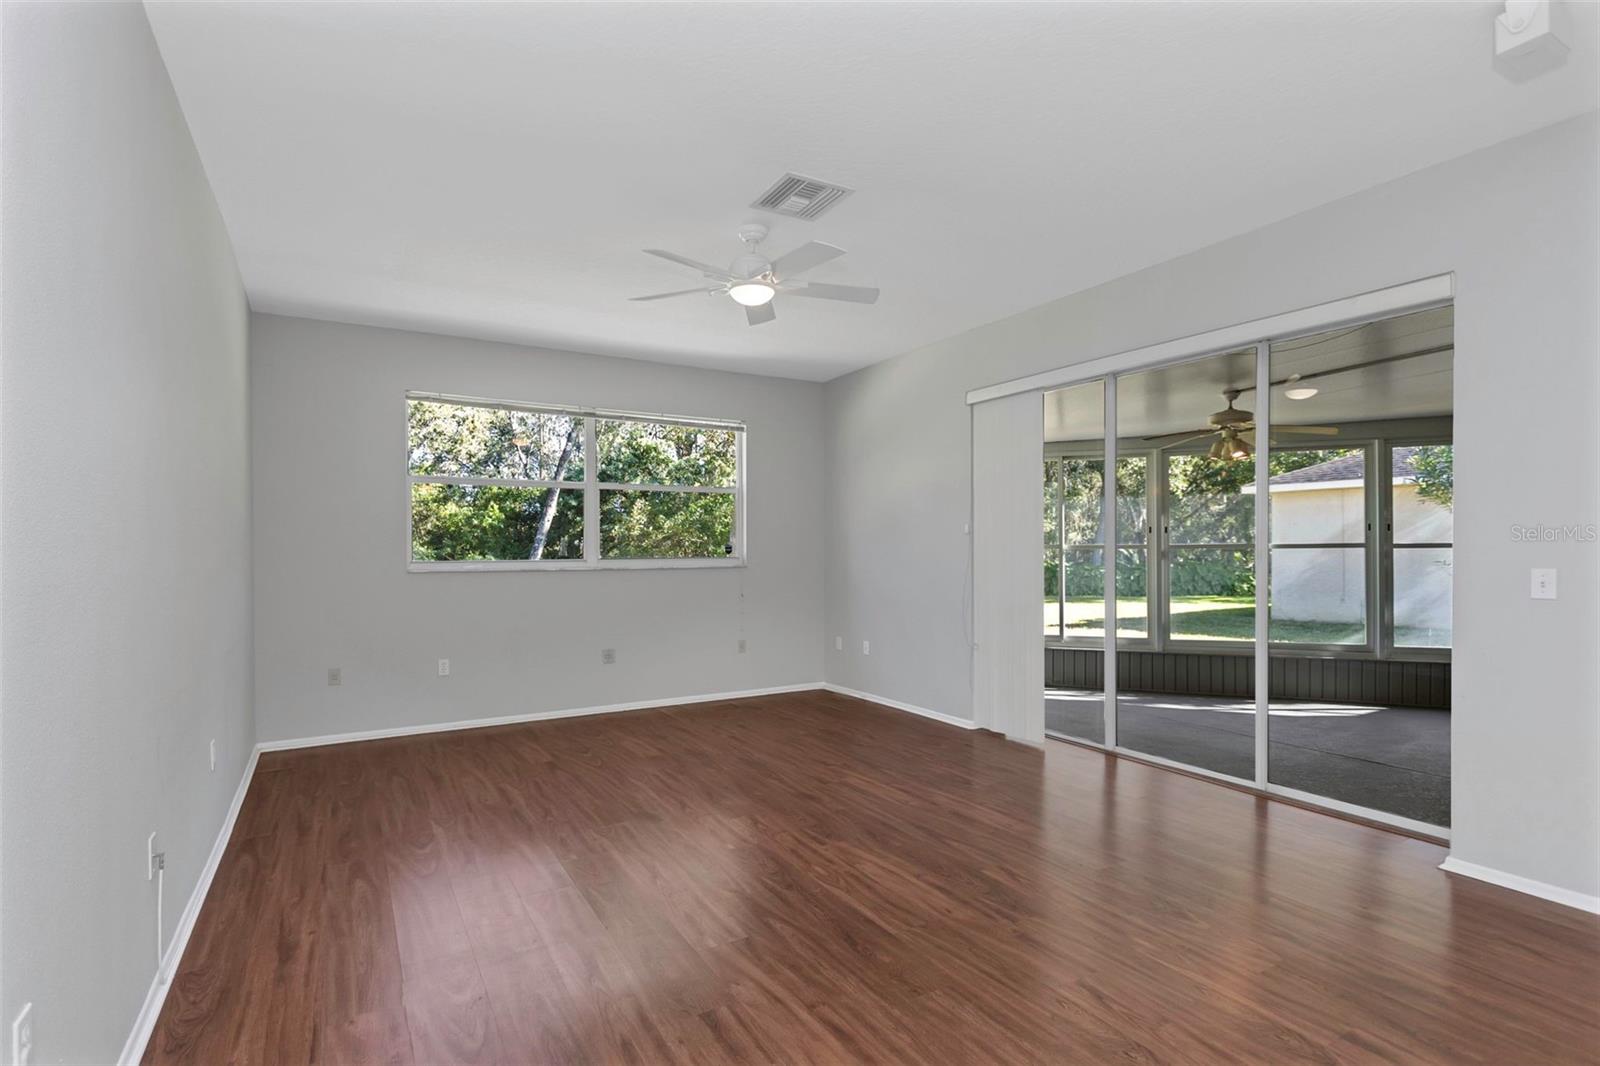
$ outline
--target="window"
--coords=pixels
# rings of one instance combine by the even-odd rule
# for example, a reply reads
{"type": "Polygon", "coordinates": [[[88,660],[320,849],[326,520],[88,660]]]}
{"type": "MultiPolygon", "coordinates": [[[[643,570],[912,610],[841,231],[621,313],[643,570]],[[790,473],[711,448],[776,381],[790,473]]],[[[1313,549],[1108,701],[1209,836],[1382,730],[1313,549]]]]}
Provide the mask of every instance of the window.
{"type": "MultiPolygon", "coordinates": [[[[1069,600],[1068,632],[1076,635],[1101,637],[1104,633],[1105,524],[1103,518],[1104,458],[1066,460],[1064,483],[1067,487],[1068,509],[1067,571],[1069,600]]],[[[1143,639],[1147,630],[1145,518],[1145,456],[1120,457],[1117,462],[1117,527],[1114,547],[1117,553],[1117,627],[1119,638],[1143,639]]]]}
{"type": "Polygon", "coordinates": [[[743,562],[742,503],[743,427],[740,423],[408,394],[409,562],[412,569],[536,569],[737,564],[743,562]]]}
{"type": "Polygon", "coordinates": [[[603,417],[596,419],[599,475],[600,559],[714,558],[733,555],[737,505],[738,432],[733,428],[603,417]]]}
{"type": "Polygon", "coordinates": [[[1367,514],[1366,450],[1362,448],[1317,449],[1273,447],[1270,457],[1270,522],[1271,536],[1270,641],[1279,643],[1370,647],[1367,604],[1369,577],[1367,542],[1372,530],[1367,514]]]}
{"type": "MultiPolygon", "coordinates": [[[[1045,461],[1045,633],[1049,639],[1102,638],[1104,634],[1105,529],[1103,519],[1104,457],[1063,456],[1045,461]]],[[[1117,528],[1118,636],[1138,640],[1147,635],[1146,536],[1146,455],[1118,457],[1117,528]]]]}
{"type": "Polygon", "coordinates": [[[1046,639],[1057,640],[1061,639],[1063,624],[1062,552],[1061,459],[1045,459],[1044,464],[1043,502],[1044,536],[1043,554],[1044,632],[1046,639]]]}
{"type": "Polygon", "coordinates": [[[1254,494],[1244,491],[1252,482],[1255,467],[1248,461],[1210,459],[1206,454],[1167,454],[1165,460],[1165,520],[1168,563],[1166,575],[1168,636],[1171,641],[1252,641],[1254,637],[1254,494]]]}
{"type": "Polygon", "coordinates": [[[1445,443],[1393,448],[1392,523],[1393,644],[1405,648],[1450,648],[1452,640],[1453,530],[1453,445],[1445,443]]]}
{"type": "MultiPolygon", "coordinates": [[[[1452,534],[1452,446],[1436,438],[1401,446],[1380,438],[1328,447],[1273,445],[1269,454],[1272,553],[1269,627],[1273,653],[1447,656],[1451,644],[1452,534]],[[1370,477],[1380,455],[1393,471],[1390,481],[1370,477]],[[1389,536],[1381,536],[1382,516],[1393,516],[1389,536]]],[[[1246,646],[1254,641],[1254,461],[1220,462],[1173,448],[1118,456],[1117,604],[1119,642],[1135,647],[1192,649],[1207,644],[1246,646]],[[1165,552],[1152,552],[1153,530],[1161,531],[1165,552]]],[[[1051,454],[1045,460],[1045,637],[1049,642],[1098,646],[1104,635],[1103,458],[1092,454],[1051,454]]]]}

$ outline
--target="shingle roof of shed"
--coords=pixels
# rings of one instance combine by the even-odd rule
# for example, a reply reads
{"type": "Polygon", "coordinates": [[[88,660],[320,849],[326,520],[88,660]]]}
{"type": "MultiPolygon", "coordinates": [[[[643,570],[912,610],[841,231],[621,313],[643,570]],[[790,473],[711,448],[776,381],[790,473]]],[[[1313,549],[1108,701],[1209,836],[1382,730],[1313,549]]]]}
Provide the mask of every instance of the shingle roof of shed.
{"type": "MultiPolygon", "coordinates": [[[[1274,476],[1270,480],[1269,484],[1275,486],[1281,485],[1361,480],[1364,468],[1364,454],[1358,451],[1349,455],[1274,476]]],[[[1418,447],[1397,447],[1392,450],[1392,476],[1397,479],[1413,479],[1415,475],[1413,459],[1418,447]]]]}

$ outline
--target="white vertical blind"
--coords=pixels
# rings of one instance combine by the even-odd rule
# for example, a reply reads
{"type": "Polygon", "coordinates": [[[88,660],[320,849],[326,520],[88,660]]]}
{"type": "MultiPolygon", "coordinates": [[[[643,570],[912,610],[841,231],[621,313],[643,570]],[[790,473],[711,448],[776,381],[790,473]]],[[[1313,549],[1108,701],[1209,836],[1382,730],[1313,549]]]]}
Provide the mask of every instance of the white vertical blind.
{"type": "Polygon", "coordinates": [[[1019,741],[1044,744],[1042,604],[1043,451],[1043,405],[1040,393],[1025,393],[973,405],[973,469],[974,637],[973,702],[975,723],[1019,741]]]}

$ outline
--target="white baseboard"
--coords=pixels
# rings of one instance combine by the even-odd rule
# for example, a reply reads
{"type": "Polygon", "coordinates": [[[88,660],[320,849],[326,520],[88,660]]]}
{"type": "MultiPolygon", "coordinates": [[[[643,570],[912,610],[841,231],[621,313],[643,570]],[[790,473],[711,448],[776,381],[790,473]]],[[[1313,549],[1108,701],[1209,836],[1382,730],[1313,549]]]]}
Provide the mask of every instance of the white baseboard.
{"type": "Polygon", "coordinates": [[[1600,896],[1590,895],[1461,860],[1450,855],[1439,867],[1444,871],[1482,881],[1592,913],[1600,913],[1600,896]]]}
{"type": "Polygon", "coordinates": [[[181,959],[224,853],[254,774],[260,749],[253,749],[245,765],[240,782],[213,845],[166,949],[139,1014],[118,1059],[121,1066],[135,1066],[142,1057],[164,1004],[174,970],[181,959]]]}
{"type": "Polygon", "coordinates": [[[821,683],[806,683],[749,690],[696,695],[574,708],[477,719],[461,720],[262,742],[257,745],[257,751],[276,751],[398,737],[621,712],[746,698],[821,689],[821,683]]]}
{"type": "Polygon", "coordinates": [[[878,704],[924,717],[963,729],[974,730],[978,728],[975,722],[940,712],[830,683],[824,683],[818,687],[835,693],[878,704]]]}

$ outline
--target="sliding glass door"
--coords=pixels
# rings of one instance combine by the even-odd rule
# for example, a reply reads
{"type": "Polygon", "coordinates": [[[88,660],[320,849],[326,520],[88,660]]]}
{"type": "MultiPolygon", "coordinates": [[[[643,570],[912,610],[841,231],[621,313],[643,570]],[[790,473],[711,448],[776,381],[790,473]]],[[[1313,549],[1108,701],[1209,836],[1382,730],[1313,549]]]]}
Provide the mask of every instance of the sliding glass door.
{"type": "MultiPolygon", "coordinates": [[[[1254,726],[1249,681],[1253,671],[1254,499],[1246,490],[1254,477],[1249,446],[1241,436],[1249,411],[1241,406],[1253,388],[1256,352],[1250,348],[1120,377],[1116,386],[1118,454],[1136,455],[1147,505],[1139,511],[1141,558],[1128,560],[1130,584],[1158,590],[1153,599],[1154,638],[1119,650],[1116,710],[1117,745],[1133,752],[1246,781],[1255,781],[1254,726]]],[[[1125,576],[1116,574],[1120,594],[1125,576]]]]}
{"type": "Polygon", "coordinates": [[[1436,828],[1450,825],[1449,669],[1453,456],[1451,445],[1452,316],[1450,307],[1272,343],[1270,373],[1275,382],[1269,483],[1271,533],[1270,636],[1274,667],[1269,710],[1269,786],[1436,828]]]}
{"type": "Polygon", "coordinates": [[[1046,395],[1045,613],[1048,732],[1411,826],[1448,827],[1450,610],[1453,574],[1451,405],[1452,309],[1447,306],[1305,336],[1281,338],[1069,387],[1046,395]]]}
{"type": "MultiPolygon", "coordinates": [[[[1060,648],[1103,645],[1105,635],[1103,501],[1105,384],[1093,381],[1049,394],[1045,404],[1046,447],[1044,496],[1045,528],[1044,585],[1044,629],[1046,640],[1060,648]]],[[[1046,732],[1099,744],[1105,741],[1104,659],[1093,653],[1046,652],[1046,732]]]]}

